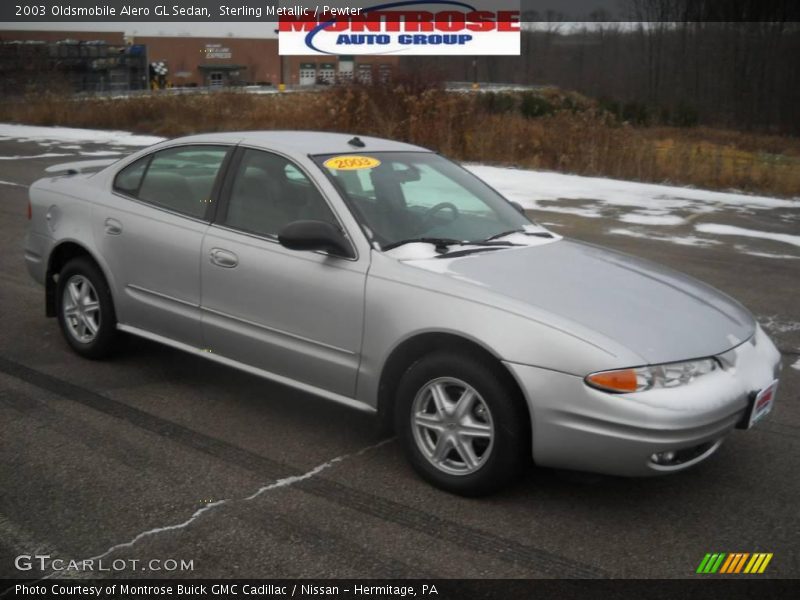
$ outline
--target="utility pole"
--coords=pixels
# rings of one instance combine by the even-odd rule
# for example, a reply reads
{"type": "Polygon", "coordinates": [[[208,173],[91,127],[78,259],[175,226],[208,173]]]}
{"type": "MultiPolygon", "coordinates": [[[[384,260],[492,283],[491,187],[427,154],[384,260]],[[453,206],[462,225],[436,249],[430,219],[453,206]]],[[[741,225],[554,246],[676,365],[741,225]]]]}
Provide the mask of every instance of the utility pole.
{"type": "MultiPolygon", "coordinates": [[[[286,90],[286,86],[284,76],[284,56],[280,54],[280,43],[278,40],[278,49],[279,71],[279,83],[278,88],[279,92],[283,92],[286,90]]],[[[279,29],[274,29],[275,34],[279,36],[279,29]]]]}

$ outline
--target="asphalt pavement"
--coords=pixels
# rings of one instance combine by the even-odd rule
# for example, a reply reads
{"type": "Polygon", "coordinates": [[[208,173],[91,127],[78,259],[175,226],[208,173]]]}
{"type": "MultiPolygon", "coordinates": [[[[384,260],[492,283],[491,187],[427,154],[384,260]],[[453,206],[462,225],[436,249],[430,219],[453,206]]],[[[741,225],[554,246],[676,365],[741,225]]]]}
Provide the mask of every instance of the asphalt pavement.
{"type": "MultiPolygon", "coordinates": [[[[48,575],[50,570],[18,571],[18,555],[45,554],[66,560],[99,559],[123,568],[96,574],[105,577],[321,577],[384,578],[696,577],[695,570],[707,552],[767,552],[775,554],[763,577],[800,577],[799,514],[800,468],[800,260],[740,253],[730,244],[702,247],[678,245],[661,240],[608,235],[605,219],[548,213],[544,218],[558,233],[656,260],[700,278],[739,299],[755,313],[783,352],[784,369],[776,405],[771,415],[751,431],[736,431],[713,457],[692,470],[673,476],[644,479],[595,477],[531,468],[515,486],[488,498],[467,499],[443,493],[421,481],[406,464],[396,441],[382,439],[372,417],[145,340],[128,338],[113,360],[89,362],[70,352],[54,320],[44,317],[43,290],[28,277],[23,259],[28,187],[48,165],[81,157],[23,158],[58,150],[35,143],[4,140],[0,150],[0,578],[48,575]]],[[[729,222],[798,233],[797,210],[758,214],[730,214],[729,222]]],[[[777,242],[749,240],[751,250],[759,242],[774,253],[777,242]]],[[[84,145],[82,149],[101,153],[109,147],[84,145]]]]}

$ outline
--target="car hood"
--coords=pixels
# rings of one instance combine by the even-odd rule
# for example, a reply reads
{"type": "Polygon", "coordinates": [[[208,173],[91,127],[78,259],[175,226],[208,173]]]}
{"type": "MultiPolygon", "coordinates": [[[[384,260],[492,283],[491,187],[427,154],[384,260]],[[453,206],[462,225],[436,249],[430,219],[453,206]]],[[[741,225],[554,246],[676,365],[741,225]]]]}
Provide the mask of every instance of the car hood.
{"type": "Polygon", "coordinates": [[[442,274],[524,303],[540,312],[548,313],[593,331],[626,347],[651,364],[684,360],[719,354],[749,339],[755,332],[755,322],[751,314],[739,303],[708,285],[676,271],[629,255],[583,243],[564,239],[547,244],[521,248],[484,251],[455,258],[444,257],[405,261],[409,265],[442,274]]]}

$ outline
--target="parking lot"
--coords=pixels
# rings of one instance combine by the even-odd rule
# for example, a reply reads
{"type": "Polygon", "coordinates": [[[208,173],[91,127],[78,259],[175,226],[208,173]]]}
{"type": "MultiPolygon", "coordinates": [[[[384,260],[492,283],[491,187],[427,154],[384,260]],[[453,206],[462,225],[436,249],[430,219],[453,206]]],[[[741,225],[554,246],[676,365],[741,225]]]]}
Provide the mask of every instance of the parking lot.
{"type": "MultiPolygon", "coordinates": [[[[763,577],[800,577],[800,515],[796,505],[800,490],[800,257],[799,247],[767,239],[748,239],[750,253],[739,252],[733,244],[683,245],[643,236],[609,235],[606,219],[554,212],[534,213],[560,234],[607,246],[661,262],[702,279],[742,301],[756,315],[783,353],[784,368],[775,411],[752,431],[736,431],[713,457],[693,470],[671,477],[632,480],[531,469],[519,483],[502,493],[483,499],[462,499],[434,489],[415,477],[394,440],[381,438],[372,417],[147,341],[130,338],[112,361],[90,362],[70,352],[53,319],[44,318],[43,292],[25,271],[22,249],[26,225],[27,188],[48,165],[82,158],[62,145],[0,140],[0,316],[0,577],[43,576],[51,571],[17,571],[14,558],[22,554],[43,554],[66,559],[125,559],[125,567],[99,576],[180,577],[419,577],[424,578],[691,577],[706,552],[769,552],[775,555],[763,577]],[[170,561],[191,561],[191,570],[169,569],[170,561]]],[[[715,215],[728,225],[798,235],[800,208],[715,215]]],[[[82,145],[84,155],[131,151],[98,144],[82,145]]]]}

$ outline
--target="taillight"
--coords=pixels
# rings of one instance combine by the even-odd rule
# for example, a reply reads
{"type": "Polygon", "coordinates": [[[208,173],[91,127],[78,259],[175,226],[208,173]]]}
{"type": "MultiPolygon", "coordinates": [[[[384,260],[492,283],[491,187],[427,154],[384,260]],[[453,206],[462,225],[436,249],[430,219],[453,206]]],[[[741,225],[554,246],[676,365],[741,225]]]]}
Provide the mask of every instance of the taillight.
{"type": "Polygon", "coordinates": [[[30,201],[29,199],[27,206],[27,216],[28,220],[31,220],[32,218],[32,206],[30,201]]]}

